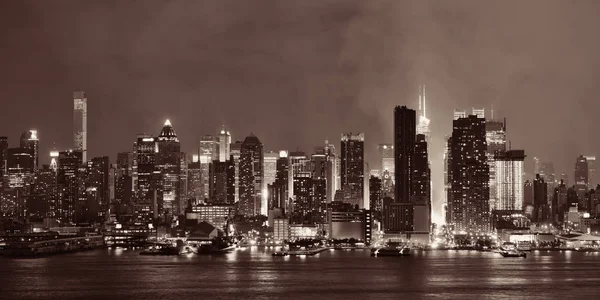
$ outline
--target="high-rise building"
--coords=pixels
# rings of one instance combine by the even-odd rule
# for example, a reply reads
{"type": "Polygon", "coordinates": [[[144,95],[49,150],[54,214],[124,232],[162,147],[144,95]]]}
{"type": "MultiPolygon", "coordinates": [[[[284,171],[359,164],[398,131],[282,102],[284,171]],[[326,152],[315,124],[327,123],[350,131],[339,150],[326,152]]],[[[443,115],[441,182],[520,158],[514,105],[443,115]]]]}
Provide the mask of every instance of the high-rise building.
{"type": "Polygon", "coordinates": [[[411,179],[411,202],[414,206],[413,213],[413,230],[421,232],[429,232],[431,224],[431,174],[428,157],[428,145],[425,134],[417,134],[416,137],[412,161],[413,165],[411,179]]]}
{"type": "Polygon", "coordinates": [[[44,165],[39,171],[36,177],[32,191],[33,194],[40,198],[41,201],[44,206],[44,210],[45,214],[44,217],[53,219],[58,217],[60,211],[58,206],[57,181],[57,172],[48,165],[44,165]]]}
{"type": "Polygon", "coordinates": [[[210,203],[227,204],[233,204],[235,200],[234,196],[235,186],[235,182],[234,178],[235,174],[235,170],[233,160],[230,159],[223,162],[219,160],[213,161],[210,165],[210,203]]]}
{"type": "Polygon", "coordinates": [[[209,166],[211,162],[215,160],[219,160],[218,143],[213,135],[206,135],[200,138],[199,155],[200,167],[201,171],[202,185],[201,184],[202,189],[201,193],[203,199],[208,199],[210,192],[209,183],[210,179],[209,172],[209,166]]]}
{"type": "Polygon", "coordinates": [[[87,162],[86,191],[94,197],[95,204],[100,210],[97,212],[102,213],[100,216],[104,216],[109,207],[111,198],[110,197],[110,185],[109,178],[110,164],[108,155],[101,157],[95,157],[87,162]]]}
{"type": "Polygon", "coordinates": [[[2,194],[0,206],[0,212],[6,216],[17,217],[23,218],[27,216],[27,200],[29,196],[34,177],[32,172],[33,168],[34,160],[30,150],[26,148],[7,148],[7,155],[5,181],[5,185],[0,193],[2,194]]]}
{"type": "Polygon", "coordinates": [[[547,220],[550,216],[550,206],[548,202],[548,193],[547,189],[548,187],[543,177],[538,174],[537,173],[533,183],[533,195],[534,219],[538,222],[542,222],[547,220]]]}
{"type": "Polygon", "coordinates": [[[83,163],[83,152],[78,150],[59,151],[58,164],[57,184],[58,186],[58,205],[60,213],[59,216],[60,220],[65,223],[72,223],[84,220],[77,220],[77,213],[82,205],[81,198],[85,199],[85,190],[81,180],[83,174],[81,174],[81,167],[83,163]]]}
{"type": "Polygon", "coordinates": [[[341,183],[343,187],[345,186],[349,187],[352,199],[358,199],[358,203],[363,206],[365,172],[364,167],[364,134],[362,133],[357,134],[347,133],[341,135],[341,183]]]}
{"type": "Polygon", "coordinates": [[[327,164],[326,168],[327,184],[327,201],[332,202],[335,196],[335,192],[340,188],[340,178],[339,174],[340,166],[340,159],[338,156],[334,145],[330,144],[328,140],[326,140],[324,150],[326,156],[327,164]]]}
{"type": "Polygon", "coordinates": [[[489,231],[490,227],[489,193],[489,170],[486,157],[487,144],[486,137],[485,119],[474,115],[453,120],[453,130],[450,142],[450,165],[449,169],[451,181],[451,198],[448,203],[448,209],[450,216],[450,223],[454,225],[457,231],[489,231]]]}
{"type": "Polygon", "coordinates": [[[524,172],[524,163],[525,155],[523,150],[511,150],[503,152],[497,151],[494,156],[496,177],[496,195],[495,210],[522,210],[524,207],[524,193],[523,189],[524,185],[524,180],[523,176],[524,172]]]}
{"type": "Polygon", "coordinates": [[[288,211],[289,207],[289,190],[288,192],[289,184],[288,180],[290,173],[288,154],[289,151],[281,150],[278,157],[276,161],[276,177],[275,182],[271,184],[270,188],[268,188],[269,202],[269,209],[280,209],[284,212],[288,211]]]}
{"type": "Polygon", "coordinates": [[[496,177],[496,168],[495,157],[496,153],[504,153],[506,150],[506,121],[503,122],[494,120],[486,120],[486,140],[487,144],[486,155],[489,169],[489,173],[490,181],[489,179],[490,199],[490,208],[494,208],[497,201],[497,181],[500,179],[496,177]]]}
{"type": "Polygon", "coordinates": [[[200,204],[204,199],[204,198],[201,192],[202,190],[201,170],[200,167],[199,157],[197,154],[193,156],[192,162],[188,164],[188,192],[187,196],[189,200],[193,199],[191,204],[194,206],[200,204]]]}
{"type": "MultiPolygon", "coordinates": [[[[276,179],[277,165],[277,160],[279,157],[279,153],[272,151],[265,151],[264,156],[263,164],[264,176],[264,185],[265,187],[270,184],[274,183],[276,179]]],[[[265,196],[267,195],[262,195],[265,196]]]]}
{"type": "Polygon", "coordinates": [[[584,156],[580,155],[577,159],[575,164],[574,175],[574,187],[580,200],[583,199],[585,194],[588,190],[589,178],[589,169],[587,160],[584,156]]]}
{"type": "Polygon", "coordinates": [[[179,215],[184,213],[184,207],[181,207],[181,191],[180,187],[181,181],[181,156],[180,143],[170,121],[167,119],[156,141],[156,146],[158,151],[156,154],[156,164],[157,170],[160,174],[159,188],[162,193],[158,198],[162,198],[163,209],[174,215],[179,215]]]}
{"type": "Polygon", "coordinates": [[[595,188],[598,184],[596,180],[595,169],[595,165],[596,157],[594,156],[584,156],[588,165],[588,188],[591,189],[595,188]]]}
{"type": "Polygon", "coordinates": [[[537,157],[533,157],[533,174],[540,174],[541,172],[541,163],[539,158],[537,157]]]}
{"type": "Polygon", "coordinates": [[[267,207],[262,208],[262,192],[264,175],[263,170],[263,146],[259,139],[254,134],[250,134],[244,141],[241,146],[240,162],[239,167],[239,192],[240,196],[239,213],[246,216],[251,216],[261,214],[266,214],[267,207]]]}
{"type": "Polygon", "coordinates": [[[532,181],[526,180],[524,184],[524,207],[531,206],[533,206],[534,197],[533,192],[533,185],[532,181]]]}
{"type": "Polygon", "coordinates": [[[114,198],[117,203],[124,204],[131,204],[132,199],[133,183],[133,152],[122,152],[117,154],[117,162],[115,167],[114,182],[114,198]]]}
{"type": "Polygon", "coordinates": [[[425,85],[419,86],[419,94],[418,115],[416,131],[417,134],[422,134],[425,136],[425,140],[429,145],[430,139],[430,121],[427,117],[426,112],[426,96],[425,85]]]}
{"type": "Polygon", "coordinates": [[[394,176],[395,172],[394,161],[394,146],[391,144],[379,144],[379,157],[381,161],[381,166],[380,168],[382,176],[385,171],[388,171],[393,181],[394,176]]]}
{"type": "Polygon", "coordinates": [[[235,204],[239,202],[239,177],[240,175],[239,170],[240,172],[239,166],[241,153],[241,149],[242,141],[237,140],[236,142],[231,144],[230,147],[230,156],[232,160],[233,158],[234,164],[235,174],[234,178],[235,182],[234,187],[235,185],[235,192],[234,196],[235,200],[235,204]]]}
{"type": "Polygon", "coordinates": [[[156,143],[156,138],[142,134],[138,135],[134,145],[133,158],[133,188],[136,199],[140,202],[148,203],[152,202],[154,185],[153,179],[156,168],[156,156],[158,151],[156,143]]]}
{"type": "Polygon", "coordinates": [[[29,149],[33,158],[33,162],[32,171],[34,172],[38,169],[39,159],[39,142],[37,134],[37,130],[29,130],[24,132],[21,136],[20,143],[21,148],[29,149]]]}
{"type": "Polygon", "coordinates": [[[229,131],[227,131],[224,125],[223,127],[217,136],[218,141],[219,155],[219,161],[224,162],[230,158],[230,153],[231,135],[229,131]]]}
{"type": "Polygon", "coordinates": [[[383,196],[382,185],[382,179],[374,176],[371,176],[369,180],[369,191],[370,193],[369,198],[370,204],[369,206],[371,211],[373,211],[376,215],[381,214],[383,209],[383,205],[382,201],[383,199],[382,194],[383,196]]]}
{"type": "Polygon", "coordinates": [[[413,160],[415,148],[416,132],[416,112],[404,106],[397,106],[394,111],[394,145],[395,167],[395,202],[410,203],[412,194],[411,190],[412,184],[411,178],[413,171],[413,160]]]}
{"type": "Polygon", "coordinates": [[[83,162],[87,161],[87,99],[86,94],[82,91],[77,91],[73,93],[74,103],[73,119],[74,141],[74,149],[82,152],[83,156],[83,162]]]}

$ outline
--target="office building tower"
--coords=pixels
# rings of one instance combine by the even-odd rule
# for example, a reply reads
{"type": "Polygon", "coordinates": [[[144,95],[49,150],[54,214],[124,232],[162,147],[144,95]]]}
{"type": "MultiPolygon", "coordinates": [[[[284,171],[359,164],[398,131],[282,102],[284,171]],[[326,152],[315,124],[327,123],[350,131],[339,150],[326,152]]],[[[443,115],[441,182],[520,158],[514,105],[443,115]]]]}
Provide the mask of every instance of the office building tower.
{"type": "Polygon", "coordinates": [[[201,191],[203,199],[208,199],[210,192],[209,184],[210,180],[209,173],[209,167],[211,162],[215,160],[219,160],[218,143],[212,135],[206,135],[200,138],[199,155],[200,166],[202,177],[202,191],[201,191]]]}
{"type": "Polygon", "coordinates": [[[5,184],[0,192],[1,199],[0,208],[0,212],[5,216],[23,218],[27,217],[27,199],[29,198],[34,177],[33,170],[34,160],[30,150],[26,148],[7,148],[5,184]]]}
{"type": "Polygon", "coordinates": [[[372,210],[377,217],[382,212],[383,208],[383,202],[382,204],[383,196],[382,183],[382,179],[374,176],[371,176],[369,180],[369,191],[370,195],[369,196],[370,205],[369,205],[371,212],[372,210]]]}
{"type": "Polygon", "coordinates": [[[231,135],[229,131],[227,131],[224,125],[223,127],[217,136],[219,153],[219,161],[224,162],[230,158],[230,153],[231,135]]]}
{"type": "Polygon", "coordinates": [[[74,103],[73,119],[74,149],[82,152],[83,156],[83,162],[87,161],[87,99],[86,94],[82,91],[77,91],[73,93],[74,103]]]}
{"type": "Polygon", "coordinates": [[[472,111],[472,115],[474,115],[478,117],[479,118],[485,119],[485,109],[473,108],[472,111]]]}
{"type": "Polygon", "coordinates": [[[588,162],[584,156],[580,155],[576,160],[574,172],[574,187],[580,200],[586,196],[585,195],[588,190],[589,178],[589,173],[588,162]]]}
{"type": "Polygon", "coordinates": [[[532,181],[528,180],[526,180],[524,184],[524,193],[523,191],[524,197],[524,207],[533,206],[534,197],[533,192],[533,185],[532,181]]]}
{"type": "Polygon", "coordinates": [[[524,180],[523,176],[524,172],[524,163],[525,155],[523,150],[511,150],[503,152],[497,151],[494,156],[496,177],[496,195],[495,210],[522,210],[524,207],[524,193],[523,189],[524,185],[524,180]]]}
{"type": "Polygon", "coordinates": [[[251,216],[261,214],[266,214],[267,207],[262,208],[262,192],[264,175],[263,170],[263,146],[259,139],[253,133],[249,136],[245,138],[241,146],[239,169],[239,195],[240,193],[239,213],[245,216],[251,216]]]}
{"type": "Polygon", "coordinates": [[[239,166],[241,153],[241,149],[242,141],[238,140],[236,142],[231,144],[230,147],[230,156],[234,163],[235,173],[234,179],[235,181],[235,192],[234,196],[235,200],[235,204],[239,202],[239,166]]]}
{"type": "Polygon", "coordinates": [[[86,192],[88,192],[88,197],[93,197],[95,202],[93,207],[98,207],[99,211],[95,212],[101,214],[96,217],[104,217],[109,208],[111,199],[110,194],[110,164],[108,155],[101,157],[95,157],[87,162],[87,174],[86,192]]]}
{"type": "Polygon", "coordinates": [[[288,153],[289,165],[290,163],[289,172],[289,176],[290,180],[288,182],[289,197],[293,200],[295,196],[295,190],[293,186],[295,177],[310,177],[311,169],[310,160],[304,152],[298,151],[293,151],[288,153]]]}
{"type": "Polygon", "coordinates": [[[39,198],[41,203],[44,207],[44,215],[41,217],[56,219],[59,215],[60,211],[58,206],[57,179],[57,171],[48,165],[44,165],[39,171],[34,182],[34,185],[31,192],[39,198]]]}
{"type": "Polygon", "coordinates": [[[235,180],[234,178],[235,174],[235,170],[233,160],[227,160],[223,162],[216,160],[210,164],[210,196],[209,201],[214,204],[216,203],[221,204],[234,204],[235,180]]]}
{"type": "Polygon", "coordinates": [[[117,154],[117,159],[116,164],[114,167],[114,198],[117,203],[122,204],[131,204],[132,199],[133,195],[132,193],[133,189],[133,179],[132,175],[133,171],[133,152],[121,152],[117,154]]]}
{"type": "MultiPolygon", "coordinates": [[[[277,165],[277,159],[279,158],[279,154],[278,152],[270,151],[265,151],[264,156],[263,164],[264,176],[264,186],[274,183],[276,179],[277,165]]],[[[267,195],[262,195],[265,196],[267,195]]]]}
{"type": "Polygon", "coordinates": [[[181,156],[180,143],[175,131],[170,121],[167,119],[156,141],[156,146],[158,151],[156,154],[156,164],[157,170],[160,174],[159,188],[162,193],[159,197],[162,201],[163,209],[170,214],[177,215],[183,214],[185,207],[181,207],[181,191],[180,187],[181,183],[181,156]]]}
{"type": "Polygon", "coordinates": [[[57,205],[60,213],[58,217],[63,223],[73,223],[84,220],[78,220],[78,212],[80,212],[83,205],[81,199],[85,199],[85,190],[82,184],[81,179],[84,174],[81,174],[81,167],[83,164],[83,152],[78,150],[59,151],[58,162],[57,187],[58,193],[58,201],[57,205]]]}
{"type": "Polygon", "coordinates": [[[135,196],[138,202],[151,203],[154,196],[153,192],[154,186],[153,180],[156,167],[156,156],[158,151],[155,138],[147,135],[138,135],[134,145],[133,158],[133,188],[135,196]]]}
{"type": "Polygon", "coordinates": [[[39,161],[39,142],[37,132],[37,130],[29,130],[24,132],[21,136],[20,143],[20,148],[29,149],[33,158],[33,162],[32,171],[33,172],[38,169],[39,161]]]}
{"type": "Polygon", "coordinates": [[[288,155],[288,151],[282,150],[279,153],[276,163],[276,171],[275,182],[271,184],[268,190],[269,202],[268,204],[269,210],[276,209],[280,209],[284,213],[288,211],[290,207],[289,198],[289,179],[290,171],[288,155]]]}
{"type": "Polygon", "coordinates": [[[381,163],[380,171],[383,177],[383,173],[387,171],[391,177],[393,182],[395,174],[394,157],[394,146],[391,144],[379,144],[379,156],[381,163]]]}
{"type": "Polygon", "coordinates": [[[324,150],[326,158],[327,195],[327,201],[332,202],[335,196],[335,192],[340,188],[340,175],[339,177],[340,160],[335,147],[332,143],[331,145],[328,140],[326,140],[324,150]]]}
{"type": "Polygon", "coordinates": [[[489,191],[489,171],[486,156],[487,145],[486,138],[485,119],[473,115],[453,121],[453,130],[450,142],[450,164],[449,169],[451,181],[451,198],[448,203],[448,209],[450,216],[450,223],[454,225],[457,231],[480,231],[487,232],[490,228],[489,191]]]}
{"type": "Polygon", "coordinates": [[[294,177],[293,180],[294,197],[293,202],[291,216],[292,214],[291,221],[294,224],[313,224],[313,208],[311,195],[312,193],[312,178],[310,177],[310,173],[302,173],[294,177]]]}
{"type": "Polygon", "coordinates": [[[429,232],[431,224],[431,174],[428,157],[428,146],[425,134],[417,134],[415,142],[414,153],[412,161],[413,165],[411,179],[411,202],[414,206],[413,211],[413,230],[420,232],[429,232]]]}
{"type": "Polygon", "coordinates": [[[595,156],[584,156],[588,165],[588,188],[590,189],[594,189],[599,184],[596,180],[595,169],[595,163],[596,159],[595,156]]]}
{"type": "Polygon", "coordinates": [[[361,207],[364,206],[364,182],[365,178],[364,157],[364,134],[360,133],[355,135],[351,133],[341,134],[341,181],[342,187],[348,187],[351,194],[352,199],[356,199],[361,207]]]}
{"type": "Polygon", "coordinates": [[[188,190],[187,197],[189,201],[192,201],[191,204],[193,206],[201,204],[203,202],[204,198],[201,192],[202,190],[202,182],[200,164],[198,155],[194,155],[192,161],[188,165],[187,172],[188,170],[188,178],[187,176],[188,184],[188,190]]]}
{"type": "Polygon", "coordinates": [[[415,111],[404,106],[401,107],[397,106],[394,111],[394,145],[395,167],[395,178],[394,182],[395,186],[395,202],[400,203],[411,203],[411,193],[412,182],[411,178],[413,171],[413,160],[415,148],[416,132],[416,115],[415,111]]]}
{"type": "Polygon", "coordinates": [[[547,189],[548,187],[543,177],[538,174],[537,173],[533,183],[533,194],[534,220],[538,222],[542,222],[547,221],[550,217],[551,206],[548,200],[548,193],[547,189]]]}
{"type": "Polygon", "coordinates": [[[429,145],[430,139],[430,121],[427,117],[426,112],[426,96],[425,85],[419,86],[419,100],[417,116],[417,122],[416,133],[425,135],[425,140],[429,145]]]}
{"type": "Polygon", "coordinates": [[[506,121],[503,122],[494,120],[486,120],[486,140],[487,144],[486,155],[489,169],[489,173],[490,181],[489,179],[490,199],[490,208],[493,209],[498,201],[497,198],[497,181],[500,179],[496,177],[496,168],[495,157],[496,153],[502,153],[506,151],[506,121]]]}

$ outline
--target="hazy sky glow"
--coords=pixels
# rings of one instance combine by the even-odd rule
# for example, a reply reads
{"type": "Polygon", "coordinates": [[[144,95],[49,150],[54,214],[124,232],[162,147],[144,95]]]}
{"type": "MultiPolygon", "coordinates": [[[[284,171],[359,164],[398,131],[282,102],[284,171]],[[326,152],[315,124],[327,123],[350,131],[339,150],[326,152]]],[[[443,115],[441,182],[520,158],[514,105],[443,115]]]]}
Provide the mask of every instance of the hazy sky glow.
{"type": "Polygon", "coordinates": [[[0,2],[0,135],[8,135],[11,146],[15,146],[22,130],[38,128],[44,162],[53,142],[61,149],[72,147],[72,90],[81,89],[87,91],[89,114],[88,156],[110,155],[113,161],[118,151],[130,151],[137,132],[158,134],[165,119],[170,118],[186,152],[194,151],[202,134],[213,134],[225,123],[236,140],[254,131],[268,149],[312,150],[326,138],[338,142],[341,131],[365,132],[368,162],[374,163],[377,143],[391,142],[394,105],[417,106],[418,84],[426,84],[433,138],[434,212],[439,213],[443,137],[450,134],[453,108],[495,107],[495,116],[508,118],[508,135],[513,147],[526,149],[526,155],[554,161],[558,172],[564,168],[572,179],[575,159],[578,154],[599,155],[600,139],[596,137],[600,70],[599,1],[535,1],[321,1],[241,0],[187,1],[4,1],[0,2]]]}

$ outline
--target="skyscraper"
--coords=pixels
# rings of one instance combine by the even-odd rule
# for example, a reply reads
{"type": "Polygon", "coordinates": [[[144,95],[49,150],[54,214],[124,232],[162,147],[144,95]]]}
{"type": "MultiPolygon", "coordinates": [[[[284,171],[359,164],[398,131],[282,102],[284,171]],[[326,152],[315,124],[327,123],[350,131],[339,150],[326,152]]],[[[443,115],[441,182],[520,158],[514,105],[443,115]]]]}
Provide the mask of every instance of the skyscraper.
{"type": "Polygon", "coordinates": [[[242,141],[237,140],[236,142],[231,144],[230,147],[230,159],[233,159],[234,165],[234,169],[235,173],[234,178],[234,183],[235,191],[234,193],[235,203],[239,203],[239,184],[240,168],[239,170],[240,163],[241,149],[242,141]]]}
{"type": "Polygon", "coordinates": [[[490,208],[494,208],[497,201],[497,180],[500,180],[496,176],[496,172],[495,153],[502,153],[506,151],[506,122],[504,122],[493,120],[486,120],[486,141],[487,143],[486,156],[489,168],[489,173],[490,181],[489,179],[490,197],[490,208]]]}
{"type": "Polygon", "coordinates": [[[94,192],[87,197],[94,196],[94,207],[98,207],[100,211],[96,212],[96,217],[98,217],[97,213],[100,212],[102,217],[108,209],[110,204],[109,176],[110,164],[108,155],[101,157],[95,157],[87,162],[86,191],[88,192],[94,192]]]}
{"type": "Polygon", "coordinates": [[[582,200],[585,196],[585,194],[588,190],[589,178],[589,169],[587,160],[584,156],[580,155],[576,160],[574,172],[574,187],[577,193],[578,198],[582,200]]]}
{"type": "Polygon", "coordinates": [[[421,232],[429,232],[431,224],[431,174],[428,157],[428,146],[425,134],[417,134],[415,143],[413,159],[412,160],[413,165],[411,177],[411,202],[414,206],[413,210],[413,230],[421,232]]]}
{"type": "Polygon", "coordinates": [[[217,137],[218,141],[219,155],[219,161],[224,162],[230,158],[230,153],[231,135],[229,131],[227,131],[224,125],[217,137]]]}
{"type": "Polygon", "coordinates": [[[413,158],[415,149],[416,131],[416,112],[404,106],[397,106],[394,111],[394,146],[395,168],[395,203],[411,203],[411,176],[413,172],[413,158]]]}
{"type": "Polygon", "coordinates": [[[339,189],[340,185],[340,178],[339,174],[340,164],[340,158],[339,158],[334,145],[330,144],[328,140],[326,140],[324,150],[326,156],[327,164],[327,171],[326,169],[327,177],[327,201],[332,202],[335,196],[335,192],[339,189]]]}
{"type": "Polygon", "coordinates": [[[364,134],[360,133],[355,135],[351,133],[341,134],[341,183],[343,187],[348,187],[352,198],[357,200],[363,206],[364,188],[364,134]]]}
{"type": "Polygon", "coordinates": [[[450,223],[454,225],[457,231],[486,231],[490,230],[489,191],[489,170],[486,157],[487,144],[486,137],[485,119],[474,115],[453,120],[453,130],[451,140],[450,156],[451,196],[448,206],[450,217],[450,223]]]}
{"type": "Polygon", "coordinates": [[[210,179],[209,174],[209,166],[211,162],[215,160],[219,160],[218,144],[213,135],[206,135],[201,137],[200,141],[199,152],[200,169],[202,181],[201,187],[202,189],[201,193],[203,199],[208,199],[210,192],[209,183],[210,179]]]}
{"type": "Polygon", "coordinates": [[[138,136],[134,145],[133,158],[133,187],[136,198],[138,202],[151,203],[153,196],[152,191],[154,187],[153,184],[153,176],[156,166],[156,155],[158,150],[156,144],[155,138],[142,134],[138,136]]]}
{"type": "Polygon", "coordinates": [[[133,183],[132,173],[133,171],[133,152],[122,152],[117,154],[117,161],[115,171],[114,183],[115,189],[114,196],[117,203],[131,204],[132,197],[133,183]]]}
{"type": "Polygon", "coordinates": [[[83,156],[83,162],[87,162],[87,99],[86,94],[82,91],[77,91],[73,93],[74,103],[73,119],[74,141],[74,149],[82,152],[83,156]]]}
{"type": "Polygon", "coordinates": [[[31,188],[33,181],[33,168],[34,160],[30,150],[26,148],[8,148],[6,166],[7,171],[5,176],[7,185],[3,187],[3,191],[0,191],[1,196],[0,210],[7,216],[18,217],[22,218],[27,216],[27,199],[30,194],[31,188]]]}
{"type": "Polygon", "coordinates": [[[584,156],[587,162],[588,166],[588,188],[591,189],[596,188],[596,187],[598,183],[596,180],[595,169],[595,165],[596,157],[594,156],[584,156]]]}
{"type": "MultiPolygon", "coordinates": [[[[270,151],[265,151],[264,156],[263,164],[264,176],[264,185],[265,187],[270,184],[274,183],[276,179],[277,165],[277,159],[279,158],[279,154],[278,152],[270,151]]],[[[265,196],[267,195],[262,195],[265,196]]]]}
{"type": "Polygon", "coordinates": [[[425,85],[419,86],[419,94],[418,117],[418,121],[416,129],[416,134],[422,134],[425,136],[425,140],[429,145],[430,139],[430,121],[426,115],[426,98],[425,85]]]}
{"type": "Polygon", "coordinates": [[[181,200],[180,180],[181,176],[181,156],[180,143],[170,121],[167,119],[156,141],[156,147],[158,151],[156,157],[156,166],[161,177],[159,183],[162,196],[163,209],[168,210],[169,213],[176,215],[183,214],[184,207],[182,207],[181,200]]]}
{"type": "Polygon", "coordinates": [[[235,182],[234,178],[235,172],[233,160],[227,160],[223,162],[216,160],[210,164],[210,200],[212,203],[225,204],[233,204],[234,200],[235,182]]]}
{"type": "Polygon", "coordinates": [[[548,187],[543,177],[538,174],[537,173],[533,183],[533,196],[534,218],[537,222],[541,222],[545,221],[549,219],[551,214],[550,211],[550,206],[548,202],[548,193],[547,189],[548,187]]]}
{"type": "Polygon", "coordinates": [[[394,146],[391,144],[379,144],[378,148],[379,152],[379,156],[381,163],[380,169],[382,177],[387,170],[393,179],[395,175],[394,158],[394,146]]]}
{"type": "Polygon", "coordinates": [[[21,136],[20,143],[20,147],[25,149],[29,149],[31,153],[33,158],[33,162],[32,171],[38,170],[39,158],[39,142],[37,134],[37,130],[29,130],[24,132],[21,136]]]}
{"type": "Polygon", "coordinates": [[[69,223],[77,222],[77,212],[80,211],[81,203],[81,198],[85,199],[85,191],[81,184],[81,173],[80,167],[83,162],[83,153],[78,150],[70,150],[68,151],[60,151],[58,159],[58,172],[57,176],[59,216],[62,222],[69,223]]]}
{"type": "Polygon", "coordinates": [[[524,193],[523,189],[524,185],[524,180],[523,176],[524,170],[524,163],[525,155],[523,150],[510,150],[503,152],[497,151],[494,158],[495,161],[496,181],[497,186],[495,200],[496,198],[495,207],[496,210],[522,210],[524,207],[524,193]]]}
{"type": "Polygon", "coordinates": [[[241,146],[240,162],[239,169],[239,190],[240,196],[239,213],[246,216],[262,214],[266,214],[267,207],[262,208],[262,186],[264,178],[263,165],[263,146],[259,139],[254,134],[250,134],[244,141],[241,146]]]}

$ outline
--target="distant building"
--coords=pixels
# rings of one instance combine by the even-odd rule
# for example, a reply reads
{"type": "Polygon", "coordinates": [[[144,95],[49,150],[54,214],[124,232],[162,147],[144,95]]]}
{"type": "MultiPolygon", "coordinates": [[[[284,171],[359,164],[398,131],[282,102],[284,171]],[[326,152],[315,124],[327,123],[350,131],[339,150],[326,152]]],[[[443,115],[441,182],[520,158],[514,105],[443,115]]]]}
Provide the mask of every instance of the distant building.
{"type": "Polygon", "coordinates": [[[331,239],[349,239],[353,238],[357,240],[361,240],[370,243],[372,235],[372,229],[371,214],[369,210],[350,211],[336,212],[337,211],[328,210],[328,237],[331,239]]]}
{"type": "Polygon", "coordinates": [[[543,178],[538,173],[533,183],[533,197],[534,215],[534,219],[539,222],[545,221],[551,218],[550,215],[551,215],[549,210],[550,206],[548,202],[548,194],[547,189],[548,187],[543,178]]]}
{"type": "Polygon", "coordinates": [[[348,133],[346,134],[342,134],[341,139],[341,182],[342,186],[348,186],[354,198],[359,199],[359,205],[363,206],[364,186],[364,134],[361,133],[357,134],[348,133]]]}
{"type": "Polygon", "coordinates": [[[230,153],[231,135],[227,129],[223,126],[223,127],[217,136],[218,141],[219,155],[219,159],[217,159],[221,162],[224,162],[230,159],[230,153]]]}
{"type": "Polygon", "coordinates": [[[82,158],[84,162],[87,161],[87,99],[86,94],[82,91],[77,91],[73,93],[74,104],[73,117],[74,149],[81,151],[83,156],[82,158]]]}
{"type": "Polygon", "coordinates": [[[186,219],[190,221],[194,221],[198,223],[206,222],[212,225],[221,230],[226,230],[226,226],[229,219],[233,217],[234,213],[234,206],[231,204],[217,204],[211,205],[202,204],[193,206],[186,211],[186,219]]]}
{"type": "Polygon", "coordinates": [[[585,194],[588,190],[589,180],[589,168],[587,160],[584,156],[580,155],[577,159],[575,164],[574,177],[574,187],[576,191],[579,198],[584,198],[585,194]]]}
{"type": "Polygon", "coordinates": [[[37,130],[29,130],[24,132],[21,136],[20,145],[21,148],[29,149],[31,153],[33,160],[32,172],[34,172],[38,169],[39,163],[39,142],[37,134],[37,130]]]}
{"type": "Polygon", "coordinates": [[[588,186],[590,189],[595,188],[598,184],[596,177],[596,173],[595,166],[596,157],[594,156],[584,156],[588,165],[588,186]]]}
{"type": "Polygon", "coordinates": [[[394,146],[391,144],[379,144],[379,155],[381,162],[380,173],[383,174],[387,170],[390,175],[393,183],[395,171],[394,162],[394,146]]]}
{"type": "Polygon", "coordinates": [[[372,175],[369,180],[369,189],[370,195],[369,199],[370,203],[369,208],[376,214],[381,214],[383,207],[383,203],[382,201],[383,197],[382,182],[381,178],[376,177],[372,175]]]}
{"type": "Polygon", "coordinates": [[[201,183],[201,191],[202,199],[208,199],[210,196],[210,184],[209,186],[210,176],[209,171],[210,167],[210,163],[216,160],[219,160],[218,144],[214,136],[210,135],[206,135],[201,137],[200,141],[199,152],[200,169],[202,185],[201,183]]]}
{"type": "Polygon", "coordinates": [[[487,145],[486,154],[489,170],[490,208],[500,209],[495,207],[498,201],[497,197],[498,197],[497,187],[499,178],[496,175],[496,153],[504,153],[506,150],[506,121],[487,120],[485,125],[486,129],[486,141],[487,145]]]}
{"type": "Polygon", "coordinates": [[[264,175],[263,165],[264,161],[263,150],[263,146],[259,139],[254,134],[250,134],[250,136],[246,137],[241,147],[239,179],[239,186],[240,199],[239,208],[239,213],[246,216],[251,216],[261,214],[266,215],[267,211],[267,207],[262,208],[263,201],[262,194],[264,175]]]}

